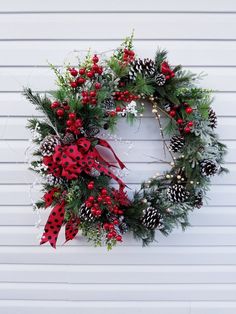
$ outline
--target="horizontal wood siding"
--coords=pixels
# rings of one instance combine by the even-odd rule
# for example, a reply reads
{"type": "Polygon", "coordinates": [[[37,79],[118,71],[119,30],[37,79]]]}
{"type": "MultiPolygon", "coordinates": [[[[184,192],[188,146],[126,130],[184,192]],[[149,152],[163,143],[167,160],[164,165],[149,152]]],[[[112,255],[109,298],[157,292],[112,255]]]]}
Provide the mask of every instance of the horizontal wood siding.
{"type": "MultiPolygon", "coordinates": [[[[72,1],[52,0],[46,1],[10,0],[0,4],[0,300],[0,313],[7,314],[61,314],[66,312],[88,314],[121,313],[128,314],[223,314],[236,314],[236,309],[236,103],[236,2],[232,0],[166,1],[142,0],[118,1],[72,1]],[[23,86],[31,86],[35,91],[43,92],[54,88],[54,77],[47,64],[52,63],[59,66],[68,61],[75,62],[76,56],[89,47],[98,52],[111,51],[135,28],[135,46],[139,57],[153,57],[157,47],[169,49],[169,59],[172,64],[182,64],[186,69],[199,73],[207,73],[200,85],[213,90],[214,98],[213,106],[218,115],[218,130],[220,138],[229,148],[225,166],[230,170],[229,175],[213,178],[208,201],[202,209],[194,211],[190,216],[191,227],[184,233],[178,228],[167,238],[157,234],[157,241],[147,248],[143,248],[127,234],[124,243],[108,253],[105,248],[94,248],[80,236],[77,240],[63,246],[64,238],[62,233],[56,252],[47,245],[41,247],[37,244],[48,212],[42,210],[40,223],[37,213],[33,213],[31,203],[40,196],[40,177],[30,195],[30,186],[37,177],[28,169],[27,160],[30,133],[25,127],[30,116],[42,117],[21,95],[23,86]],[[39,228],[34,227],[39,222],[39,228]]],[[[133,190],[145,179],[165,170],[167,166],[159,159],[166,159],[163,153],[159,131],[149,108],[141,122],[129,127],[124,120],[120,122],[116,135],[122,142],[111,141],[119,156],[128,164],[124,179],[133,190]]]]}

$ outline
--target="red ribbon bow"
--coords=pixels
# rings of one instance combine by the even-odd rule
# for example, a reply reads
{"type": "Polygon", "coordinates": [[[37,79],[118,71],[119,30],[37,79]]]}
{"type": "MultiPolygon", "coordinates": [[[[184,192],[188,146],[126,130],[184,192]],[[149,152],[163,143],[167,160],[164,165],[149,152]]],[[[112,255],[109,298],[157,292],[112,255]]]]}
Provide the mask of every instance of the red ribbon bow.
{"type": "MultiPolygon", "coordinates": [[[[76,144],[65,146],[58,145],[55,149],[55,153],[51,156],[45,156],[43,160],[44,164],[48,166],[48,172],[53,174],[54,176],[58,177],[62,176],[70,180],[76,179],[81,173],[83,171],[88,174],[90,174],[92,168],[94,168],[115,180],[119,185],[121,194],[125,186],[122,180],[109,170],[109,166],[113,166],[104,159],[97,150],[87,138],[84,137],[77,140],[76,144]]],[[[61,228],[64,222],[65,210],[65,200],[62,200],[55,205],[50,214],[44,229],[44,232],[40,244],[43,244],[49,242],[52,247],[56,248],[56,242],[61,228]]],[[[73,216],[66,224],[65,232],[66,242],[73,239],[79,231],[79,219],[73,216]]],[[[116,155],[109,143],[101,139],[95,138],[97,145],[104,147],[110,150],[122,170],[125,166],[116,155]]],[[[44,196],[46,207],[50,206],[53,202],[56,192],[60,192],[56,187],[47,192],[44,196]]]]}
{"type": "MultiPolygon", "coordinates": [[[[81,173],[83,171],[90,174],[92,168],[94,168],[100,172],[102,172],[116,181],[119,185],[122,190],[126,185],[113,173],[106,167],[113,166],[105,160],[87,138],[84,137],[79,139],[76,143],[71,145],[65,146],[58,145],[55,149],[55,153],[51,156],[46,156],[43,160],[44,164],[48,166],[48,171],[57,177],[64,177],[69,180],[76,179],[81,173]]],[[[122,170],[126,166],[120,160],[117,156],[112,148],[109,143],[104,140],[100,139],[94,139],[98,141],[97,145],[99,145],[108,148],[112,153],[119,165],[122,170]]]]}

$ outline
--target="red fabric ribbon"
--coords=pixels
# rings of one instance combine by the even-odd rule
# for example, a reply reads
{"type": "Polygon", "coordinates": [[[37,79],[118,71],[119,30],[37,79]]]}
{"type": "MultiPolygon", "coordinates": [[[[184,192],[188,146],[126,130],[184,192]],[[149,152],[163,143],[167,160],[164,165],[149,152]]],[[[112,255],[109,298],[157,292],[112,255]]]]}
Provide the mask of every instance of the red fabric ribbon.
{"type": "Polygon", "coordinates": [[[77,234],[79,230],[79,226],[80,220],[77,218],[71,217],[69,221],[66,223],[65,230],[65,236],[66,240],[65,242],[69,241],[70,240],[74,239],[74,238],[77,234]]]}
{"type": "MultiPolygon", "coordinates": [[[[88,174],[90,174],[92,167],[115,180],[119,185],[120,189],[124,189],[125,185],[118,177],[107,168],[111,166],[100,154],[87,138],[84,137],[77,140],[76,144],[64,146],[59,145],[55,147],[55,153],[51,156],[46,156],[43,160],[44,164],[48,166],[48,171],[57,177],[61,176],[66,178],[70,180],[76,179],[81,173],[83,171],[88,174]]],[[[120,160],[117,156],[112,148],[109,143],[104,140],[98,139],[94,139],[98,141],[97,145],[99,145],[108,148],[113,154],[121,169],[123,169],[125,166],[120,160]]]]}
{"type": "Polygon", "coordinates": [[[64,220],[65,210],[65,202],[63,199],[61,202],[56,204],[52,210],[45,226],[43,236],[42,236],[40,244],[45,244],[43,243],[49,242],[52,247],[56,249],[56,242],[61,228],[64,220]]]}
{"type": "Polygon", "coordinates": [[[161,67],[161,71],[165,76],[167,80],[174,77],[175,75],[174,71],[171,70],[169,66],[168,62],[164,61],[163,63],[162,61],[161,67]]]}

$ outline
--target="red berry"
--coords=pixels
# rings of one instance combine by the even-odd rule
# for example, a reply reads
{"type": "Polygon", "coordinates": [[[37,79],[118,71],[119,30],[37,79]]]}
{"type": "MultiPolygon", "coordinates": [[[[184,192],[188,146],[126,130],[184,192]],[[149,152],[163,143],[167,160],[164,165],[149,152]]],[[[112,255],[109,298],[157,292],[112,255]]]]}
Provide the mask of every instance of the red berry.
{"type": "Polygon", "coordinates": [[[87,201],[86,200],[86,205],[88,208],[92,207],[92,203],[91,203],[87,201]]]}
{"type": "Polygon", "coordinates": [[[96,82],[95,85],[95,89],[100,89],[101,88],[101,84],[98,82],[96,82]]]}
{"type": "Polygon", "coordinates": [[[86,96],[82,98],[84,99],[83,100],[88,103],[89,102],[89,98],[90,97],[86,96]]]}
{"type": "Polygon", "coordinates": [[[103,228],[106,230],[110,229],[109,228],[109,224],[108,223],[104,223],[103,228]]]}
{"type": "Polygon", "coordinates": [[[109,202],[111,200],[110,196],[106,196],[105,199],[106,202],[109,202]]]}
{"type": "Polygon", "coordinates": [[[187,124],[188,127],[192,127],[193,126],[193,122],[191,121],[190,120],[187,124]]]}
{"type": "Polygon", "coordinates": [[[91,202],[95,201],[94,200],[94,197],[92,196],[91,196],[87,199],[91,202]]]}
{"type": "Polygon", "coordinates": [[[115,111],[111,111],[110,114],[111,118],[112,117],[116,116],[116,112],[115,111]]]}
{"type": "Polygon", "coordinates": [[[101,75],[103,72],[103,68],[101,67],[99,67],[97,71],[97,73],[101,75]]]}
{"type": "Polygon", "coordinates": [[[76,88],[77,86],[77,82],[70,82],[70,86],[73,88],[76,88]]]}
{"type": "Polygon", "coordinates": [[[183,119],[179,118],[177,121],[178,124],[182,124],[183,123],[183,119]]]}
{"type": "Polygon", "coordinates": [[[74,113],[70,113],[69,115],[69,119],[72,120],[74,120],[76,118],[76,114],[74,113]]]}
{"type": "Polygon", "coordinates": [[[71,75],[75,77],[78,75],[78,71],[77,70],[73,68],[74,69],[71,69],[69,70],[71,75]]]}
{"type": "Polygon", "coordinates": [[[95,64],[96,63],[100,60],[99,59],[96,54],[95,56],[94,54],[94,58],[93,56],[92,60],[95,64]]]}
{"type": "Polygon", "coordinates": [[[92,98],[91,100],[91,104],[94,104],[94,106],[97,102],[96,98],[92,98]]]}
{"type": "Polygon", "coordinates": [[[117,106],[119,107],[116,107],[116,112],[121,112],[122,111],[121,107],[117,106]]]}
{"type": "Polygon", "coordinates": [[[51,104],[51,108],[54,109],[60,106],[60,103],[56,101],[51,104]]]}
{"type": "Polygon", "coordinates": [[[187,107],[185,110],[185,111],[187,114],[191,114],[193,111],[194,110],[190,107],[187,107]]]}
{"type": "Polygon", "coordinates": [[[108,239],[112,239],[113,238],[113,234],[112,233],[108,233],[107,236],[108,239]]]}
{"type": "Polygon", "coordinates": [[[130,50],[129,53],[130,56],[134,56],[135,55],[134,51],[130,50]]]}
{"type": "Polygon", "coordinates": [[[78,119],[75,121],[75,125],[77,128],[82,126],[82,120],[80,119],[78,119]]]}
{"type": "Polygon", "coordinates": [[[188,127],[185,127],[184,130],[185,133],[190,133],[191,131],[192,130],[188,127]]]}
{"type": "Polygon", "coordinates": [[[71,120],[67,120],[66,123],[66,124],[68,127],[72,126],[72,121],[71,120]]]}
{"type": "Polygon", "coordinates": [[[96,64],[95,63],[92,67],[92,69],[95,73],[99,73],[100,69],[100,67],[96,64]]]}
{"type": "Polygon", "coordinates": [[[85,83],[85,79],[81,77],[77,79],[77,83],[80,85],[81,85],[85,83]]]}
{"type": "Polygon", "coordinates": [[[118,235],[116,237],[117,242],[118,241],[122,241],[122,236],[118,235]]]}
{"type": "Polygon", "coordinates": [[[109,230],[112,231],[114,230],[114,227],[111,223],[109,226],[109,230]]]}
{"type": "Polygon", "coordinates": [[[91,78],[94,76],[94,72],[92,71],[88,71],[87,74],[88,77],[91,78]]]}
{"type": "Polygon", "coordinates": [[[90,96],[92,97],[96,97],[96,91],[90,91],[90,96]]]}
{"type": "Polygon", "coordinates": [[[118,225],[119,224],[119,220],[115,219],[113,222],[114,225],[118,225]]]}
{"type": "Polygon", "coordinates": [[[87,186],[89,190],[92,190],[94,187],[94,183],[89,183],[87,186]]]}
{"type": "Polygon", "coordinates": [[[107,193],[107,191],[104,187],[101,191],[102,196],[103,195],[106,195],[107,193]]]}
{"type": "Polygon", "coordinates": [[[82,99],[82,104],[84,104],[84,105],[88,103],[85,99],[82,99]]]}
{"type": "Polygon", "coordinates": [[[82,97],[84,97],[88,96],[88,92],[86,91],[82,91],[81,93],[82,97]]]}
{"type": "Polygon", "coordinates": [[[98,196],[97,201],[100,202],[103,200],[101,196],[98,196]]]}
{"type": "Polygon", "coordinates": [[[170,116],[173,117],[176,115],[176,111],[175,110],[171,110],[169,113],[170,116]]]}
{"type": "Polygon", "coordinates": [[[91,210],[91,211],[93,215],[96,215],[97,209],[93,207],[91,210]]]}
{"type": "Polygon", "coordinates": [[[56,112],[59,117],[62,117],[64,114],[64,110],[62,109],[58,109],[57,112],[56,112]]]}
{"type": "Polygon", "coordinates": [[[101,216],[102,212],[99,208],[97,211],[96,209],[96,216],[101,216]]]}
{"type": "Polygon", "coordinates": [[[84,68],[80,68],[82,69],[79,69],[79,73],[80,75],[84,75],[86,71],[84,68]]]}

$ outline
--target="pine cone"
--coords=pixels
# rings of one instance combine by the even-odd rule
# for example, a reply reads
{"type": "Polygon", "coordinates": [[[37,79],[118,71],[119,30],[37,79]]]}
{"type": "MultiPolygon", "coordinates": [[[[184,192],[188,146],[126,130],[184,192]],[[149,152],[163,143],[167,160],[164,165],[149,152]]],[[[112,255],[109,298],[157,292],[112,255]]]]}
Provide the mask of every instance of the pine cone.
{"type": "Polygon", "coordinates": [[[163,86],[165,84],[166,80],[166,78],[164,74],[159,73],[159,75],[158,73],[155,77],[155,79],[157,86],[163,86]]]}
{"type": "Polygon", "coordinates": [[[209,124],[211,128],[216,128],[217,124],[217,118],[216,114],[213,110],[213,109],[210,108],[209,111],[208,120],[209,118],[209,124]]]}
{"type": "Polygon", "coordinates": [[[92,213],[90,209],[91,208],[86,207],[86,205],[84,204],[82,204],[79,210],[79,219],[80,217],[81,221],[88,222],[93,222],[95,220],[95,216],[92,213]]]}
{"type": "Polygon", "coordinates": [[[161,229],[162,225],[162,220],[161,215],[158,211],[158,210],[152,207],[148,207],[143,211],[143,215],[141,219],[141,221],[142,225],[146,227],[146,228],[151,230],[156,229],[156,228],[161,229]]]}
{"type": "Polygon", "coordinates": [[[201,208],[203,205],[203,197],[201,192],[199,192],[196,196],[195,194],[194,203],[194,207],[199,208],[201,208]]]}
{"type": "Polygon", "coordinates": [[[115,107],[115,102],[113,98],[107,98],[103,101],[102,106],[103,108],[108,111],[111,110],[113,110],[115,107]]]}
{"type": "Polygon", "coordinates": [[[204,176],[208,177],[213,175],[217,173],[218,169],[218,166],[216,162],[211,160],[210,160],[205,159],[200,162],[200,171],[202,175],[203,176],[204,176]]]}
{"type": "Polygon", "coordinates": [[[86,131],[86,135],[89,137],[93,137],[99,133],[100,131],[101,130],[97,127],[91,127],[93,126],[89,127],[86,131]]]}
{"type": "Polygon", "coordinates": [[[172,105],[169,103],[165,103],[163,106],[163,108],[166,109],[164,110],[168,112],[171,111],[172,105]]]}
{"type": "Polygon", "coordinates": [[[72,144],[75,140],[75,136],[71,133],[68,132],[68,134],[67,132],[63,138],[62,142],[64,145],[68,145],[72,144]]]}
{"type": "Polygon", "coordinates": [[[60,144],[61,144],[59,137],[56,135],[50,135],[46,137],[45,137],[40,146],[40,150],[42,155],[45,156],[49,156],[53,155],[54,151],[55,151],[55,147],[60,144]]]}
{"type": "Polygon", "coordinates": [[[152,77],[155,75],[156,71],[155,64],[153,60],[149,59],[143,59],[145,60],[140,59],[136,59],[130,64],[130,68],[128,76],[128,78],[130,81],[134,81],[136,78],[138,73],[146,77],[152,77]]]}
{"type": "Polygon", "coordinates": [[[45,180],[47,184],[51,186],[60,185],[63,181],[60,177],[56,177],[51,174],[47,174],[49,175],[46,175],[45,180]]]}
{"type": "Polygon", "coordinates": [[[183,137],[181,136],[173,136],[170,141],[170,145],[169,147],[171,151],[175,153],[181,151],[181,150],[184,146],[185,142],[183,137]]]}
{"type": "Polygon", "coordinates": [[[128,232],[129,229],[127,225],[123,220],[121,223],[120,221],[119,228],[120,232],[123,234],[127,232],[128,232]]]}
{"type": "Polygon", "coordinates": [[[172,184],[174,185],[170,185],[167,190],[167,195],[169,200],[174,203],[180,203],[184,202],[188,199],[190,194],[182,184],[172,184]]]}

